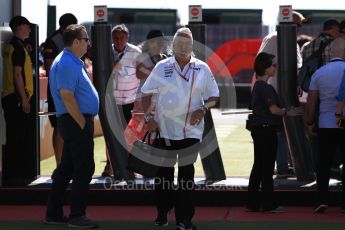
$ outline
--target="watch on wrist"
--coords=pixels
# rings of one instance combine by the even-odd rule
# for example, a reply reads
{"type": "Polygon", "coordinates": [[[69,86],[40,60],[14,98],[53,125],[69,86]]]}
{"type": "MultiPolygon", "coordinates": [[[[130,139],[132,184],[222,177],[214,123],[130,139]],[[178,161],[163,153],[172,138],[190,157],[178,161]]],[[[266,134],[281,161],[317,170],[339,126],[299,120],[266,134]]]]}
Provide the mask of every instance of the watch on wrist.
{"type": "Polygon", "coordinates": [[[204,105],[203,104],[200,108],[203,112],[205,114],[207,111],[208,109],[209,108],[204,105]]]}
{"type": "Polygon", "coordinates": [[[335,116],[338,117],[342,117],[343,115],[343,113],[337,113],[336,111],[335,116]]]}
{"type": "Polygon", "coordinates": [[[283,111],[283,116],[286,116],[287,114],[287,109],[285,108],[280,109],[283,111]]]}
{"type": "Polygon", "coordinates": [[[148,114],[144,116],[144,122],[146,123],[150,122],[153,118],[153,115],[149,114],[148,114]]]}

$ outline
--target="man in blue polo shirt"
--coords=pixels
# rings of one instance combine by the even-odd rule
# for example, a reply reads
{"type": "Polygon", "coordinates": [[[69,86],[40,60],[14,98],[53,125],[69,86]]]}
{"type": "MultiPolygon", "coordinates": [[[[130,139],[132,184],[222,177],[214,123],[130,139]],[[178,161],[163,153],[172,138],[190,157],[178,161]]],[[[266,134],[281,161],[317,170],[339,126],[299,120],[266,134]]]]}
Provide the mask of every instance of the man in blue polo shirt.
{"type": "Polygon", "coordinates": [[[81,228],[94,228],[98,226],[95,223],[86,217],[87,195],[91,179],[95,169],[94,158],[94,149],[93,134],[94,130],[93,121],[93,117],[98,113],[99,107],[99,99],[96,90],[92,84],[83,63],[80,58],[86,53],[89,39],[85,27],[76,24],[72,24],[66,28],[63,34],[65,49],[55,59],[51,68],[49,82],[54,103],[56,108],[57,124],[64,142],[61,162],[54,172],[52,178],[53,179],[52,188],[48,200],[48,204],[45,221],[46,224],[59,224],[68,223],[68,227],[81,228]],[[71,208],[69,218],[64,217],[63,212],[62,201],[64,193],[71,179],[73,179],[71,193],[71,208]]]}

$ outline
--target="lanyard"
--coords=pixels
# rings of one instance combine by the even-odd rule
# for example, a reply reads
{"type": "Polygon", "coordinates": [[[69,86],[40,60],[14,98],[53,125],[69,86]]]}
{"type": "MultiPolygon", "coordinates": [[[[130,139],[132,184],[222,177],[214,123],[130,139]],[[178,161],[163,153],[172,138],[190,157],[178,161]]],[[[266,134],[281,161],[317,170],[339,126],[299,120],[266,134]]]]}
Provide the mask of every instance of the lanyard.
{"type": "Polygon", "coordinates": [[[125,52],[120,53],[118,56],[117,54],[117,59],[116,59],[114,64],[117,64],[119,61],[120,63],[120,61],[124,55],[125,52]]]}
{"type": "Polygon", "coordinates": [[[189,73],[191,65],[191,63],[189,63],[188,68],[185,74],[183,76],[182,72],[179,72],[175,65],[175,62],[174,64],[174,68],[177,74],[181,77],[188,82],[189,80],[189,76],[187,76],[189,73]]]}
{"type": "Polygon", "coordinates": [[[194,86],[193,88],[195,80],[195,75],[194,77],[195,72],[193,72],[192,77],[192,79],[190,91],[189,95],[188,110],[186,115],[184,129],[183,127],[184,138],[187,138],[187,125],[188,121],[190,118],[191,109],[192,97],[194,86]]]}

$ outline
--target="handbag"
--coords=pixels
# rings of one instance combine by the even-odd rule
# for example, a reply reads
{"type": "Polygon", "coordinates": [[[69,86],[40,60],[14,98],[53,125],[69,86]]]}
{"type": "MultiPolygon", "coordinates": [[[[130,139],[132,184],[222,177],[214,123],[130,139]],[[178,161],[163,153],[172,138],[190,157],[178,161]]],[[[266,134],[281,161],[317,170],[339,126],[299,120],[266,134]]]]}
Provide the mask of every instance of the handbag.
{"type": "Polygon", "coordinates": [[[245,128],[250,131],[252,130],[254,124],[253,115],[254,114],[248,114],[248,116],[246,122],[246,126],[245,128]]]}
{"type": "Polygon", "coordinates": [[[144,136],[147,131],[147,126],[144,122],[143,115],[139,114],[133,114],[131,119],[128,124],[124,132],[124,137],[127,144],[128,149],[129,153],[131,151],[133,147],[133,143],[137,140],[142,140],[144,136]]]}
{"type": "Polygon", "coordinates": [[[161,166],[157,160],[159,161],[160,158],[156,156],[157,151],[160,151],[157,149],[158,145],[158,140],[160,137],[159,131],[156,131],[155,137],[152,141],[151,137],[151,133],[146,132],[142,140],[137,140],[133,143],[133,147],[131,152],[128,157],[128,164],[127,168],[134,172],[142,175],[149,178],[157,175],[158,171],[161,166]]]}

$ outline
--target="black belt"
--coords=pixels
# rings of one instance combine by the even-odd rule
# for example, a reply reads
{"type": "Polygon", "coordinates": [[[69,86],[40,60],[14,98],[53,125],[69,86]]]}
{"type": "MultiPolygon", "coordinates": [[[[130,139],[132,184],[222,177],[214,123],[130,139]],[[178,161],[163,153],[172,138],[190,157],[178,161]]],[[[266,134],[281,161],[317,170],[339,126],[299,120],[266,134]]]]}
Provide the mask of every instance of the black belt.
{"type": "Polygon", "coordinates": [[[86,118],[93,118],[95,116],[91,114],[84,114],[82,115],[86,118]]]}
{"type": "MultiPolygon", "coordinates": [[[[91,119],[95,116],[94,115],[90,114],[84,114],[83,112],[82,116],[83,115],[85,119],[91,119]]],[[[66,114],[62,114],[61,117],[73,117],[68,113],[64,113],[66,114]]]]}
{"type": "Polygon", "coordinates": [[[279,129],[283,127],[281,125],[267,124],[256,124],[258,125],[253,125],[253,128],[270,128],[279,129]]]}

